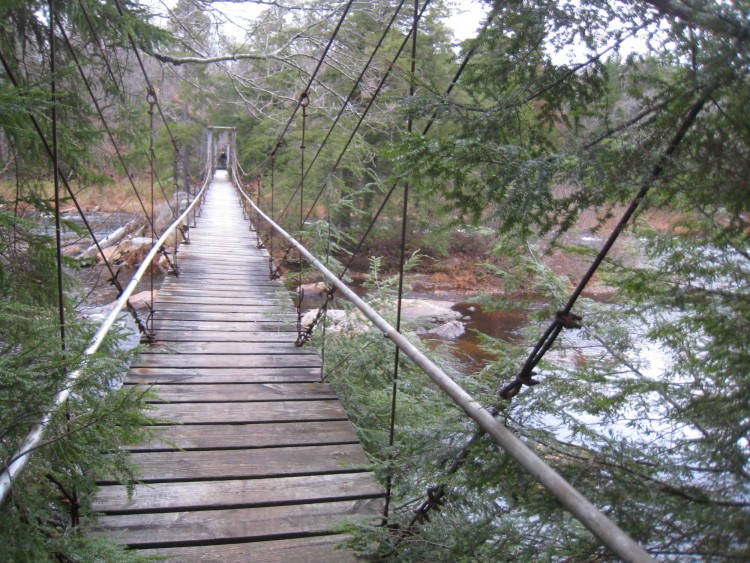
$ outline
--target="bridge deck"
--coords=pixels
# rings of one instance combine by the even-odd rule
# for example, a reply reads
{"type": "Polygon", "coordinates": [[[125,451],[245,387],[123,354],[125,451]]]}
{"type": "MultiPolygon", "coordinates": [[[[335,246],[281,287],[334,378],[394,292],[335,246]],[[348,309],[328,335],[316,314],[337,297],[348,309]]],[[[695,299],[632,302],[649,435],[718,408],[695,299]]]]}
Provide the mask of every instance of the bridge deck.
{"type": "Polygon", "coordinates": [[[166,421],[157,428],[158,438],[146,444],[133,447],[133,461],[141,467],[142,483],[129,500],[122,484],[103,483],[96,505],[103,530],[123,543],[149,554],[173,555],[178,561],[283,561],[350,561],[352,554],[333,549],[342,538],[330,532],[335,524],[350,517],[376,518],[382,507],[382,490],[367,469],[368,462],[351,425],[330,386],[319,382],[320,361],[314,350],[295,348],[294,310],[280,283],[268,280],[267,252],[256,249],[255,236],[244,219],[230,183],[217,177],[207,195],[197,229],[191,230],[191,245],[183,245],[179,254],[180,276],[167,278],[156,302],[155,328],[158,342],[133,362],[125,384],[151,386],[160,398],[150,414],[166,421]]]}

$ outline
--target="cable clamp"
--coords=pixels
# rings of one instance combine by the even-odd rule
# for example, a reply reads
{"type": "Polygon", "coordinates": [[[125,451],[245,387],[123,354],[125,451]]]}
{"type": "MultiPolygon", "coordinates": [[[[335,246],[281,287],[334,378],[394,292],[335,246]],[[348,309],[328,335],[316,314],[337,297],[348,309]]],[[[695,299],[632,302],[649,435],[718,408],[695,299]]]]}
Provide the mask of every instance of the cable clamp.
{"type": "Polygon", "coordinates": [[[537,385],[541,382],[532,378],[538,374],[532,371],[531,373],[526,374],[522,373],[517,376],[500,390],[499,395],[502,398],[508,400],[516,396],[523,386],[533,386],[537,385]]]}
{"type": "Polygon", "coordinates": [[[582,328],[582,316],[562,310],[556,312],[555,317],[556,321],[562,326],[567,329],[578,329],[582,328]]]}

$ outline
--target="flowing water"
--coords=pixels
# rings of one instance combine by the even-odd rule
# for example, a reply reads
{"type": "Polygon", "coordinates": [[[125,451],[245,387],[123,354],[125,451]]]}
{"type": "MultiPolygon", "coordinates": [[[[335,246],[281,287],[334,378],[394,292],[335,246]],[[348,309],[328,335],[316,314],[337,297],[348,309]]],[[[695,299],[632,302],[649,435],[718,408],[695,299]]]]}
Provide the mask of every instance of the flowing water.
{"type": "MultiPolygon", "coordinates": [[[[461,336],[452,340],[439,338],[429,334],[424,334],[420,336],[430,349],[440,348],[443,352],[447,352],[447,358],[457,370],[465,374],[474,373],[482,369],[487,361],[493,360],[494,356],[482,348],[482,334],[512,343],[520,343],[522,338],[522,332],[528,321],[526,312],[520,308],[514,309],[492,310],[466,300],[466,296],[454,296],[458,302],[451,308],[461,314],[461,321],[465,323],[466,332],[461,336]]],[[[422,299],[430,299],[431,295],[422,293],[417,296],[422,299]]]]}

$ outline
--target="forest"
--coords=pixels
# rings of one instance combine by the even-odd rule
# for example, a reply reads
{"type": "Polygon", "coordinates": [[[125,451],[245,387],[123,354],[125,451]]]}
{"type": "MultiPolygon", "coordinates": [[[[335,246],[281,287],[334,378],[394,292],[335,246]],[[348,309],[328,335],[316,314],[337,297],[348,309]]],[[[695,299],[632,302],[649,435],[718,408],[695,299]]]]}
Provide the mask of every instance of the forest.
{"type": "MultiPolygon", "coordinates": [[[[463,369],[442,341],[420,339],[421,329],[406,319],[402,330],[508,428],[656,558],[665,561],[750,561],[750,145],[750,3],[697,0],[486,0],[473,38],[457,41],[449,17],[462,6],[449,0],[267,0],[219,2],[214,0],[2,0],[0,17],[0,457],[8,468],[34,424],[49,416],[43,437],[0,508],[0,561],[131,561],[139,557],[96,535],[92,499],[104,474],[137,487],[137,472],[118,445],[147,438],[149,393],[118,386],[133,354],[120,325],[91,357],[84,353],[98,325],[86,308],[115,300],[125,281],[85,250],[93,243],[76,213],[122,214],[147,233],[164,228],[181,199],[190,198],[204,179],[208,127],[216,127],[214,141],[235,151],[239,177],[264,210],[401,327],[401,295],[456,295],[485,312],[520,319],[511,334],[475,333],[472,369],[463,369]],[[71,392],[63,408],[52,411],[53,399],[63,388],[71,392]],[[69,372],[83,373],[70,388],[69,372]]],[[[350,549],[376,561],[604,561],[616,559],[527,472],[485,435],[377,330],[354,323],[344,330],[315,328],[309,343],[324,352],[326,376],[341,398],[392,505],[387,525],[350,524],[350,549]]],[[[321,280],[259,222],[258,229],[291,292],[321,280]]]]}

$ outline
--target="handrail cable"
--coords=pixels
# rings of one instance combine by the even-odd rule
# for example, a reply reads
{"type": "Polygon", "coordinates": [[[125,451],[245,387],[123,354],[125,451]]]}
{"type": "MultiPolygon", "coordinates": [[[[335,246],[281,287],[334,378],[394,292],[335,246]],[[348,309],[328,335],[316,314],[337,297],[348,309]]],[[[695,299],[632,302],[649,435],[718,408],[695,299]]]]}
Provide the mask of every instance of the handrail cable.
{"type": "Polygon", "coordinates": [[[146,270],[150,267],[151,263],[178,225],[182,223],[200,200],[209,186],[210,176],[207,175],[199,194],[180,216],[168,227],[148,253],[109,313],[94,335],[89,345],[83,352],[83,366],[68,374],[63,389],[55,395],[51,408],[34,427],[27,436],[24,442],[11,459],[0,476],[0,504],[1,506],[12,487],[13,481],[24,469],[32,452],[42,446],[42,436],[54,413],[67,399],[71,394],[73,386],[86,368],[86,361],[97,352],[121,311],[136,288],[146,270]]]}
{"type": "MultiPolygon", "coordinates": [[[[121,294],[122,287],[118,279],[117,275],[102,249],[100,243],[93,230],[74,192],[71,187],[65,174],[60,172],[59,177],[63,184],[81,219],[111,276],[110,280],[121,294]]],[[[53,151],[35,116],[27,110],[27,114],[49,157],[53,159],[53,151]]],[[[1,49],[0,50],[0,61],[9,79],[15,88],[19,88],[19,83],[1,49]]],[[[138,326],[140,332],[147,334],[149,332],[139,317],[135,308],[128,301],[128,310],[133,317],[138,326]]]]}
{"type": "Polygon", "coordinates": [[[376,312],[303,246],[258,208],[236,180],[235,185],[245,199],[270,226],[319,270],[326,280],[334,286],[353,304],[389,339],[420,367],[445,394],[483,429],[502,448],[555,497],[557,501],[588,529],[605,545],[626,562],[654,562],[645,550],[573,487],[521,440],[500,422],[457,383],[376,312]]]}

